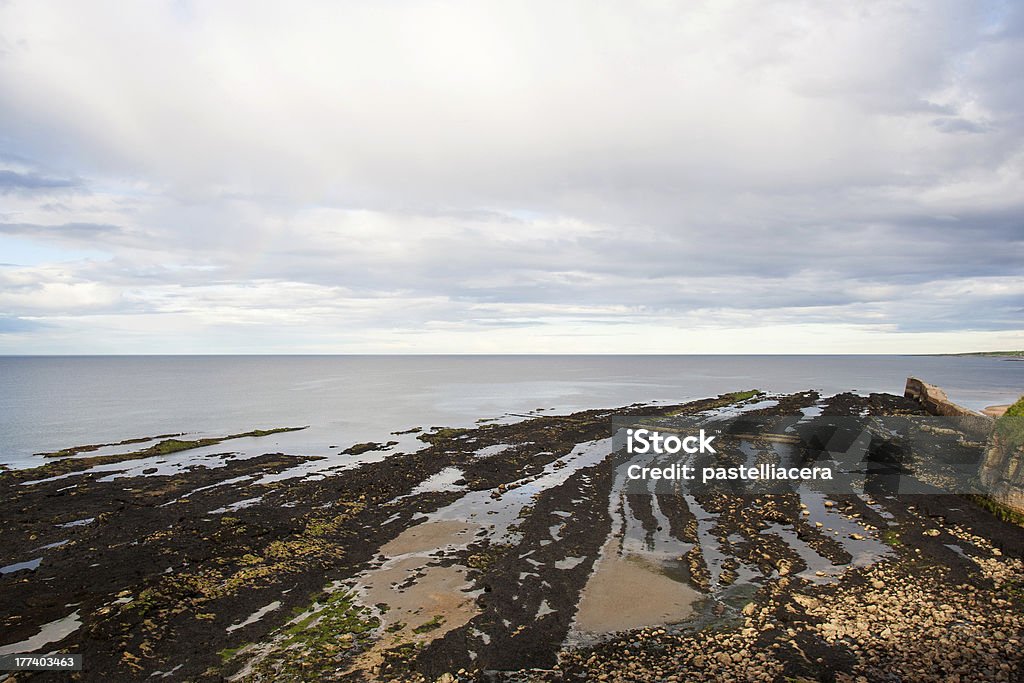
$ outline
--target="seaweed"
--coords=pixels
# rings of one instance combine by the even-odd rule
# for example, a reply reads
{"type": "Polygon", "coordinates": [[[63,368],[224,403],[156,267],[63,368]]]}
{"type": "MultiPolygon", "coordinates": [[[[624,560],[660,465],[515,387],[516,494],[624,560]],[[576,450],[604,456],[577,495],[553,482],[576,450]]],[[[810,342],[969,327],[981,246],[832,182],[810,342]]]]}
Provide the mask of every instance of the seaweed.
{"type": "Polygon", "coordinates": [[[283,427],[268,429],[256,429],[220,437],[209,437],[192,440],[183,440],[175,438],[168,438],[146,448],[125,453],[85,457],[73,457],[76,453],[94,450],[107,446],[145,442],[153,439],[130,439],[114,444],[97,444],[86,446],[78,446],[40,455],[60,459],[35,468],[19,470],[11,476],[21,481],[57,476],[85,470],[95,466],[162,455],[214,445],[230,440],[249,437],[262,437],[274,434],[298,431],[308,428],[308,426],[300,427],[283,427]]]}

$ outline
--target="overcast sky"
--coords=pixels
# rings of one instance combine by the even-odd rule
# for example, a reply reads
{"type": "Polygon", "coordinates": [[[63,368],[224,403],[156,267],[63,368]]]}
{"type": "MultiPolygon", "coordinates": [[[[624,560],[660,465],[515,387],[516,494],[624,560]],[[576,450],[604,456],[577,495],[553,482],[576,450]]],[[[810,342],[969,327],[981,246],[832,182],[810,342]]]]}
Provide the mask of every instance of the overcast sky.
{"type": "Polygon", "coordinates": [[[1024,347],[1024,9],[1015,2],[550,2],[377,2],[333,3],[0,1],[0,353],[504,352],[717,353],[944,352],[1024,347]]]}

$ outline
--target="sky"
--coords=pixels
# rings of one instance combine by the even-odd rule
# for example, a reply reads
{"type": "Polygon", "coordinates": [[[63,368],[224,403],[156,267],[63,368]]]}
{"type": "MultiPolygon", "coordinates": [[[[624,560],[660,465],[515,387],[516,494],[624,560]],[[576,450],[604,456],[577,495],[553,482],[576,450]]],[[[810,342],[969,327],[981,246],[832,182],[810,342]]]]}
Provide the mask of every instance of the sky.
{"type": "Polygon", "coordinates": [[[0,354],[211,353],[931,353],[1024,349],[1024,3],[927,0],[920,2],[404,1],[305,3],[0,0],[0,354]]]}

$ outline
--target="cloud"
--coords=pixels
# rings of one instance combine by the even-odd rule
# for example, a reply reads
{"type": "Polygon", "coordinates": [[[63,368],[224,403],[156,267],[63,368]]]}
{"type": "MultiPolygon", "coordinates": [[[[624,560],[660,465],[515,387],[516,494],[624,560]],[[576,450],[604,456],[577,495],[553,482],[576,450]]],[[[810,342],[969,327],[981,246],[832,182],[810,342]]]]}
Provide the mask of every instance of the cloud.
{"type": "Polygon", "coordinates": [[[0,170],[0,193],[4,193],[16,191],[47,190],[76,187],[79,182],[69,179],[47,177],[32,173],[20,173],[9,170],[0,170]]]}
{"type": "Polygon", "coordinates": [[[26,320],[18,317],[0,316],[0,335],[7,334],[21,333],[38,330],[45,326],[40,323],[32,320],[26,320]]]}
{"type": "MultiPolygon", "coordinates": [[[[143,349],[167,335],[215,351],[236,326],[247,329],[246,349],[311,338],[308,348],[415,349],[415,329],[428,329],[453,350],[500,349],[501,330],[512,348],[536,334],[548,349],[588,335],[615,351],[639,344],[631,330],[647,330],[662,350],[691,350],[680,329],[718,330],[722,341],[744,327],[808,329],[802,350],[815,350],[829,327],[843,339],[921,335],[962,350],[1018,332],[1024,257],[1024,91],[1024,9],[1014,4],[951,1],[865,4],[663,3],[305,3],[284,9],[272,3],[94,5],[18,2],[0,5],[0,129],[5,130],[0,233],[110,256],[35,269],[31,288],[0,292],[21,315],[61,317],[62,338],[90,344],[96,330],[132,329],[131,344],[143,349]]],[[[27,349],[47,340],[43,329],[10,343],[27,349]]]]}
{"type": "Polygon", "coordinates": [[[122,293],[115,288],[100,282],[83,279],[61,268],[53,267],[37,267],[33,268],[8,268],[0,271],[0,310],[22,317],[33,317],[39,315],[87,315],[102,311],[109,311],[118,309],[122,293]]]}
{"type": "Polygon", "coordinates": [[[942,132],[947,133],[983,133],[991,129],[983,123],[972,121],[963,118],[951,117],[947,117],[933,120],[931,125],[942,132]]]}
{"type": "Polygon", "coordinates": [[[62,240],[93,239],[120,232],[120,228],[111,225],[88,223],[66,223],[58,225],[45,225],[26,223],[0,223],[0,234],[4,234],[57,239],[62,240]]]}

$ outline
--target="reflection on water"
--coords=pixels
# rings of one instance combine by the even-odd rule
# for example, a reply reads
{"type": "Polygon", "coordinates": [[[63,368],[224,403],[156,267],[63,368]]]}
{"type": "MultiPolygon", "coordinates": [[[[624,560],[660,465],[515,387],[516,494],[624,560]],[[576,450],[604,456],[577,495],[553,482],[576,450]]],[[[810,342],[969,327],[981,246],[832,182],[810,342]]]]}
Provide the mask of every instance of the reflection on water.
{"type": "Polygon", "coordinates": [[[61,619],[43,625],[37,634],[25,640],[5,645],[0,645],[0,654],[33,653],[52,643],[57,643],[76,631],[81,625],[78,610],[61,619]]]}

